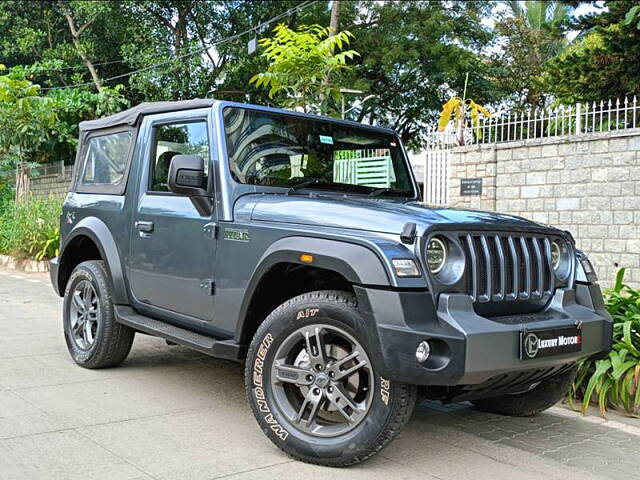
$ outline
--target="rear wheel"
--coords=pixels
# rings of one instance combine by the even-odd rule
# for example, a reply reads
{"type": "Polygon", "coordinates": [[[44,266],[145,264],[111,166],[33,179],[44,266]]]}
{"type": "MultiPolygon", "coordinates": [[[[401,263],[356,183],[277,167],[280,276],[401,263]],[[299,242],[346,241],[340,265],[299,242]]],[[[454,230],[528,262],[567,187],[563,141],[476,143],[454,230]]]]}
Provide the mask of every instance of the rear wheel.
{"type": "Polygon", "coordinates": [[[390,381],[381,377],[367,341],[368,337],[353,295],[336,291],[318,291],[299,296],[278,307],[262,324],[255,336],[248,354],[246,370],[246,383],[248,398],[258,422],[267,435],[276,445],[294,458],[311,463],[332,466],[345,466],[361,462],[380,450],[393,439],[408,420],[415,404],[416,387],[390,381]]]}
{"type": "Polygon", "coordinates": [[[521,393],[504,395],[492,398],[472,401],[473,405],[479,410],[492,413],[509,416],[522,417],[532,416],[538,414],[554,405],[567,395],[570,387],[575,378],[576,372],[576,367],[546,379],[542,381],[537,385],[526,392],[521,393]]]}
{"type": "Polygon", "coordinates": [[[114,316],[112,289],[108,274],[102,261],[87,261],[78,265],[72,273],[66,287],[63,305],[63,324],[66,343],[71,356],[78,365],[90,369],[116,366],[123,362],[130,351],[135,334],[134,330],[117,322],[114,316]]]}

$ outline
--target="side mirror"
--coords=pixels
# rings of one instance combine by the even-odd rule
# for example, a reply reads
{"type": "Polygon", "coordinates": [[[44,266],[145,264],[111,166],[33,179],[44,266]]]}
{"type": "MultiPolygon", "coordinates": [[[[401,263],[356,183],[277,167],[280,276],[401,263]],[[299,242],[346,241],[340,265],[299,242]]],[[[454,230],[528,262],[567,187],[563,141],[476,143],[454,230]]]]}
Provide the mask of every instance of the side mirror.
{"type": "Polygon", "coordinates": [[[171,161],[168,174],[168,190],[176,194],[188,196],[196,209],[200,215],[205,216],[211,215],[212,209],[212,202],[206,187],[206,180],[204,168],[204,161],[202,157],[198,155],[175,155],[171,161]]]}

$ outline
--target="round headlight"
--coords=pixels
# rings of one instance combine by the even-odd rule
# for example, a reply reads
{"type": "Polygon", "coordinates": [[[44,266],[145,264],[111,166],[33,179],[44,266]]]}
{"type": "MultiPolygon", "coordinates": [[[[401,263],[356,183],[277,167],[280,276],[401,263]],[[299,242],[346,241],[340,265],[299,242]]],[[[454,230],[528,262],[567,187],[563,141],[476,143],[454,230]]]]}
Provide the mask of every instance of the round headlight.
{"type": "Polygon", "coordinates": [[[447,259],[447,250],[445,242],[441,239],[437,237],[433,237],[428,241],[426,256],[426,260],[429,271],[433,274],[440,272],[443,268],[447,259]]]}
{"type": "Polygon", "coordinates": [[[556,270],[559,268],[562,254],[562,249],[560,243],[556,240],[551,243],[551,260],[553,269],[556,270]]]}

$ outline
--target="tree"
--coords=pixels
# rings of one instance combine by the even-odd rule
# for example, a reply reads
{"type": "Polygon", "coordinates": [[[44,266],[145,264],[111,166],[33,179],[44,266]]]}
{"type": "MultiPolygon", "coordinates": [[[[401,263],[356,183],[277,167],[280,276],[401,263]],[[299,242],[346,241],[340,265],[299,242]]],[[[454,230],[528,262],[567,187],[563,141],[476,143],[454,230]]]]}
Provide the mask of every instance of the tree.
{"type": "MultiPolygon", "coordinates": [[[[27,80],[16,78],[10,75],[0,75],[0,123],[2,127],[0,131],[0,164],[5,168],[16,169],[16,200],[20,199],[28,189],[28,178],[26,171],[28,164],[33,161],[41,145],[45,143],[49,137],[57,117],[50,107],[51,100],[39,95],[40,91],[39,86],[33,84],[27,80]]],[[[5,70],[2,64],[0,70],[5,70]]]]}
{"type": "Polygon", "coordinates": [[[548,91],[554,95],[558,101],[570,103],[602,100],[640,94],[640,31],[636,27],[636,22],[626,22],[627,16],[632,7],[640,5],[640,0],[631,1],[609,1],[604,5],[608,8],[600,14],[588,16],[575,23],[574,28],[580,29],[583,34],[582,38],[547,65],[544,80],[544,84],[548,91]]]}
{"type": "Polygon", "coordinates": [[[99,77],[95,67],[88,55],[85,47],[82,41],[84,32],[95,22],[99,15],[101,4],[96,2],[84,2],[78,1],[74,2],[70,2],[63,0],[59,0],[58,5],[60,10],[67,21],[71,35],[73,44],[78,54],[87,68],[95,85],[97,90],[100,91],[102,83],[99,77]],[[84,16],[84,19],[80,19],[79,16],[84,16]]]}
{"type": "Polygon", "coordinates": [[[384,2],[342,2],[340,23],[354,34],[353,48],[362,54],[354,60],[354,67],[346,82],[350,87],[363,91],[360,98],[375,96],[351,110],[349,118],[389,127],[398,131],[403,141],[413,148],[420,148],[426,131],[425,126],[436,122],[442,105],[453,93],[463,91],[466,72],[473,72],[467,90],[470,97],[485,105],[500,97],[490,80],[491,67],[480,51],[492,42],[492,33],[481,22],[482,17],[489,12],[489,2],[458,2],[438,1],[422,2],[390,1],[384,2]]]}
{"type": "Polygon", "coordinates": [[[528,107],[533,111],[547,103],[546,89],[543,83],[543,77],[546,62],[558,55],[569,44],[564,31],[572,9],[561,1],[530,1],[522,2],[513,0],[507,3],[511,10],[496,23],[496,31],[505,41],[499,53],[494,54],[492,59],[496,74],[496,82],[500,90],[514,103],[516,108],[528,107]]]}
{"type": "Polygon", "coordinates": [[[270,63],[266,72],[256,74],[250,81],[258,87],[264,86],[269,89],[269,96],[273,98],[279,96],[281,105],[290,108],[300,108],[304,111],[314,111],[320,113],[336,113],[335,104],[340,101],[342,95],[337,79],[339,73],[349,71],[347,62],[359,54],[354,50],[342,50],[354,35],[347,31],[332,34],[331,29],[319,25],[301,26],[294,30],[281,23],[275,28],[273,37],[260,39],[259,45],[265,49],[263,55],[270,63]],[[333,81],[326,81],[329,77],[333,81]]]}

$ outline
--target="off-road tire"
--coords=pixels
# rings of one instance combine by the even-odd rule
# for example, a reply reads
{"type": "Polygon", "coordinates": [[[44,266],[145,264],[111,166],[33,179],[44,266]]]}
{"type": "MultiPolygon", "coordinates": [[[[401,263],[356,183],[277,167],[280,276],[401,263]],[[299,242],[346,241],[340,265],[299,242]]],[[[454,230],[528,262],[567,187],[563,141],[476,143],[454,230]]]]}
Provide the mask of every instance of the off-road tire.
{"type": "Polygon", "coordinates": [[[109,276],[102,261],[91,260],[80,263],[73,271],[66,286],[63,304],[63,324],[65,339],[70,355],[77,364],[85,368],[94,369],[113,367],[119,365],[125,360],[131,349],[135,333],[133,329],[119,323],[115,320],[113,303],[113,292],[109,276]],[[71,297],[78,283],[89,280],[100,302],[100,313],[98,317],[95,338],[91,346],[87,349],[80,348],[71,332],[71,297]]]}
{"type": "Polygon", "coordinates": [[[527,417],[536,415],[549,408],[554,405],[567,395],[571,385],[575,378],[576,372],[576,368],[574,367],[542,381],[541,383],[528,392],[472,401],[473,405],[479,410],[490,413],[508,416],[519,417],[527,417]]]}
{"type": "Polygon", "coordinates": [[[254,414],[261,428],[274,444],[294,459],[323,466],[344,467],[361,462],[377,453],[396,437],[411,416],[416,400],[416,387],[382,378],[373,355],[367,330],[374,327],[365,325],[364,320],[358,311],[355,296],[344,291],[315,291],[292,298],[274,310],[259,327],[250,346],[246,363],[245,376],[246,394],[254,414]],[[370,406],[363,420],[351,430],[336,437],[320,438],[300,431],[280,409],[274,397],[271,371],[276,351],[291,334],[303,326],[321,324],[336,326],[349,334],[359,342],[370,359],[374,383],[370,406]]]}

